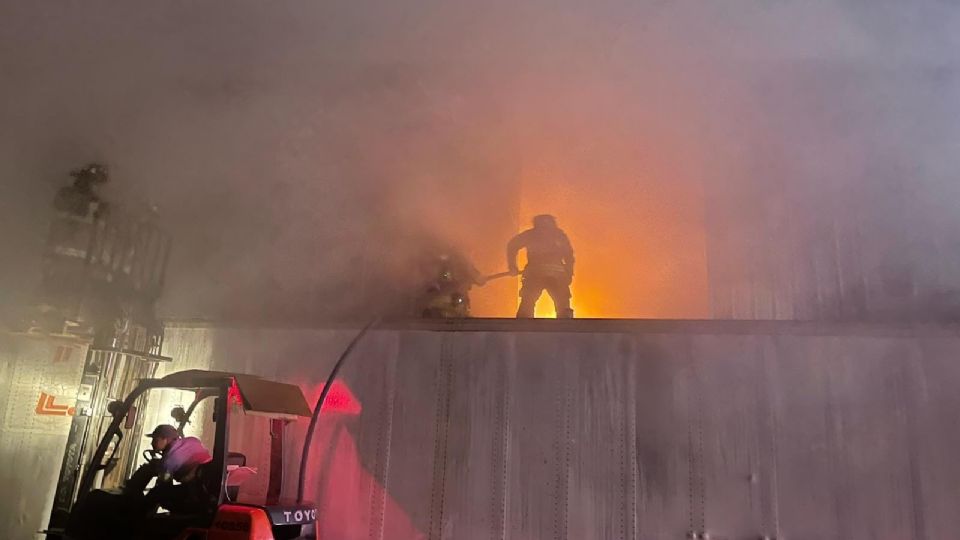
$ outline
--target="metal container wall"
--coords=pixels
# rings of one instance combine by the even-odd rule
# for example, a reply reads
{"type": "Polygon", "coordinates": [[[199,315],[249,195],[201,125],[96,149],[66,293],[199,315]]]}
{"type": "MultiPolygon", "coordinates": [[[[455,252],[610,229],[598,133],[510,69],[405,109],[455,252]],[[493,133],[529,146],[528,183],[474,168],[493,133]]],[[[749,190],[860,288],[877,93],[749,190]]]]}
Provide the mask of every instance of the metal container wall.
{"type": "Polygon", "coordinates": [[[0,332],[0,446],[0,483],[3,487],[3,494],[0,498],[0,538],[13,539],[37,538],[36,532],[46,528],[52,507],[59,473],[73,416],[88,344],[81,341],[57,338],[41,338],[0,332]]]}
{"type": "MultiPolygon", "coordinates": [[[[307,494],[320,504],[320,537],[348,539],[679,539],[705,531],[712,539],[947,539],[960,527],[956,503],[960,495],[960,434],[956,428],[956,411],[960,409],[960,336],[953,327],[831,326],[792,323],[619,321],[476,321],[471,323],[397,326],[372,331],[341,374],[363,409],[326,414],[316,434],[307,494]]],[[[4,338],[0,368],[0,405],[4,412],[0,449],[6,464],[5,484],[22,495],[0,503],[4,538],[26,538],[44,526],[70,419],[36,414],[41,387],[22,378],[57,348],[4,338]]],[[[171,324],[165,353],[175,360],[160,366],[161,373],[190,368],[229,369],[299,383],[311,401],[355,329],[255,329],[171,324]]],[[[232,441],[261,472],[241,493],[264,491],[269,442],[252,429],[236,432],[232,441]]],[[[286,429],[284,493],[294,493],[304,420],[286,429]]],[[[144,414],[148,424],[169,421],[169,408],[187,398],[178,391],[152,401],[144,414]]],[[[82,355],[76,352],[76,370],[63,380],[78,378],[82,355]]],[[[202,437],[203,421],[189,427],[202,437]]]]}
{"type": "MultiPolygon", "coordinates": [[[[960,444],[954,425],[960,367],[953,359],[960,349],[954,330],[856,326],[832,327],[793,323],[604,322],[586,321],[563,324],[478,321],[467,325],[376,330],[361,344],[342,375],[364,407],[359,417],[341,420],[354,440],[360,461],[373,482],[351,477],[351,485],[336,485],[332,476],[311,486],[316,501],[351,492],[350,515],[323,514],[320,521],[340,538],[395,538],[407,517],[425,538],[586,539],[668,539],[706,532],[710,538],[923,539],[949,538],[960,522],[951,505],[960,495],[960,467],[954,463],[960,444]],[[404,514],[383,512],[394,500],[404,514]]],[[[311,399],[353,330],[170,329],[169,342],[189,357],[188,350],[209,350],[210,367],[243,370],[301,383],[311,399]]],[[[286,447],[291,465],[305,426],[297,424],[286,447]]],[[[286,492],[295,488],[295,464],[287,470],[286,492]]]]}

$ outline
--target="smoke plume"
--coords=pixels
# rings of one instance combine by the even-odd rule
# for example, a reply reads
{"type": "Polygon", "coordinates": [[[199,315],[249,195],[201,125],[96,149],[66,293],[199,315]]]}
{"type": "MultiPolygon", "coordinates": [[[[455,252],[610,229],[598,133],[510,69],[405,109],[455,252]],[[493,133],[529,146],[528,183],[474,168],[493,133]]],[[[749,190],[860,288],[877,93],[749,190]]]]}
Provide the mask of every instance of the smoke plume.
{"type": "MultiPolygon", "coordinates": [[[[603,1],[599,2],[254,2],[94,2],[8,2],[0,6],[0,94],[0,243],[5,259],[0,272],[0,301],[7,307],[26,300],[36,283],[37,260],[49,218],[49,200],[70,169],[92,159],[107,162],[114,177],[106,196],[124,205],[156,204],[175,243],[163,313],[175,317],[309,320],[361,316],[396,298],[409,281],[410,258],[426,237],[460,244],[485,273],[503,270],[503,245],[534,213],[554,212],[579,251],[574,303],[581,315],[619,317],[708,317],[746,286],[756,307],[759,291],[772,287],[772,307],[817,293],[804,279],[824,271],[796,267],[798,256],[821,249],[822,230],[854,232],[843,216],[856,212],[856,243],[861,275],[880,276],[883,269],[900,268],[932,290],[959,286],[956,160],[959,139],[958,10],[946,2],[603,1]]],[[[475,308],[480,315],[511,315],[517,283],[505,280],[476,291],[475,308]]],[[[754,312],[777,317],[800,313],[779,307],[754,312]]]]}

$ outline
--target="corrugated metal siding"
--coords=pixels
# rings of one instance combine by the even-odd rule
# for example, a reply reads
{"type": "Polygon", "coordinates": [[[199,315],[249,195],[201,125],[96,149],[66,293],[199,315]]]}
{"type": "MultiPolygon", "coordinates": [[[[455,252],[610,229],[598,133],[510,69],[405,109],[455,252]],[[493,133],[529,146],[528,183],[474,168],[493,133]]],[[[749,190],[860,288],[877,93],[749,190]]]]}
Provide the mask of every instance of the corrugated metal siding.
{"type": "MultiPolygon", "coordinates": [[[[960,440],[951,426],[960,372],[947,358],[960,351],[960,339],[859,336],[682,332],[682,323],[674,333],[444,332],[387,330],[373,332],[343,374],[364,405],[363,414],[347,425],[365,466],[427,538],[582,539],[684,538],[689,531],[707,531],[715,538],[758,538],[763,534],[784,538],[889,539],[950,537],[960,518],[949,506],[960,494],[959,469],[949,458],[960,450],[960,440]]],[[[345,331],[255,331],[207,329],[205,337],[191,329],[189,340],[211,340],[215,369],[232,361],[255,372],[288,378],[314,389],[351,335],[345,331]]],[[[382,495],[372,487],[357,501],[368,521],[336,528],[348,538],[391,538],[382,495]]],[[[312,486],[318,501],[336,486],[312,486]]],[[[331,524],[341,516],[323,515],[331,524]]],[[[174,330],[170,343],[183,339],[174,330]]]]}
{"type": "MultiPolygon", "coordinates": [[[[665,539],[686,537],[689,531],[708,531],[713,538],[934,539],[954,538],[960,519],[954,507],[960,495],[960,439],[955,420],[960,404],[960,339],[951,328],[921,334],[909,329],[833,327],[830,334],[791,324],[622,322],[604,330],[583,321],[569,326],[502,322],[477,323],[468,333],[424,329],[377,329],[359,347],[342,374],[364,408],[358,417],[326,417],[317,433],[308,494],[321,503],[321,536],[342,539],[665,539]],[[361,466],[335,471],[324,465],[335,450],[348,450],[361,466]]],[[[176,327],[169,329],[166,353],[176,358],[163,372],[194,367],[246,371],[301,384],[311,400],[354,331],[176,327]]],[[[49,504],[39,500],[52,493],[63,447],[63,434],[29,439],[4,431],[0,444],[5,462],[4,484],[24,494],[0,504],[5,538],[24,538],[45,525],[49,504]]],[[[241,490],[253,494],[265,490],[268,443],[261,430],[236,430],[232,443],[265,473],[241,490]]],[[[306,421],[287,430],[285,493],[295,491],[298,457],[306,421]]],[[[12,377],[27,349],[10,347],[4,340],[0,405],[8,408],[12,377]]],[[[152,418],[163,422],[176,397],[151,402],[152,418]]]]}
{"type": "Polygon", "coordinates": [[[77,394],[86,353],[86,343],[64,339],[43,339],[22,335],[13,335],[0,332],[0,443],[0,484],[4,492],[0,499],[0,538],[12,540],[37,537],[36,532],[45,528],[52,508],[54,494],[70,426],[72,410],[77,394]],[[41,392],[52,397],[52,401],[40,400],[41,392]]]}

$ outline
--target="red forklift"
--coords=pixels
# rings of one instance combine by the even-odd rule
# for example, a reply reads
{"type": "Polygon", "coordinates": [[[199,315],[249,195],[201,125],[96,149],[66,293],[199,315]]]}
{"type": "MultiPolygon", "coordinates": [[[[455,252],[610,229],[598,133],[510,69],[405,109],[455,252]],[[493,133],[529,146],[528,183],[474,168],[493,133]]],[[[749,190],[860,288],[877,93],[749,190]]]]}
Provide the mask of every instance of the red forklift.
{"type": "MultiPolygon", "coordinates": [[[[173,360],[162,355],[165,331],[155,312],[155,304],[163,288],[171,242],[152,211],[130,213],[112,205],[108,207],[86,185],[106,182],[106,167],[94,164],[74,172],[75,185],[62,189],[54,206],[58,212],[47,243],[37,316],[23,318],[26,333],[77,335],[90,341],[54,498],[47,538],[117,539],[250,540],[310,538],[316,516],[316,506],[303,500],[305,475],[311,439],[324,401],[339,367],[366,329],[355,338],[336,364],[312,412],[298,387],[238,373],[191,370],[154,378],[158,365],[173,360]],[[175,407],[171,413],[181,433],[196,411],[203,411],[204,433],[213,433],[212,460],[205,468],[203,489],[209,500],[198,511],[189,513],[139,513],[125,505],[123,489],[136,470],[148,394],[177,389],[194,393],[189,408],[175,407]],[[244,453],[230,451],[230,425],[237,413],[270,417],[271,443],[284,440],[273,431],[294,418],[312,417],[303,448],[296,499],[281,499],[283,471],[282,451],[269,453],[270,486],[265,496],[253,501],[230,479],[247,464],[244,453]]],[[[147,462],[160,458],[149,452],[143,452],[147,462]]]]}
{"type": "MultiPolygon", "coordinates": [[[[124,400],[111,402],[107,408],[112,418],[84,471],[64,530],[46,530],[48,537],[77,540],[114,538],[154,540],[282,540],[313,537],[317,510],[314,504],[302,500],[302,487],[296,499],[283,499],[279,489],[272,489],[283,477],[282,460],[268,464],[271,487],[265,497],[245,496],[233,480],[239,470],[247,468],[246,456],[229,448],[231,426],[239,417],[258,416],[269,418],[272,425],[311,416],[311,410],[298,386],[244,374],[189,369],[156,379],[142,379],[124,400]],[[181,434],[199,409],[205,412],[199,422],[213,428],[212,461],[205,465],[201,479],[205,502],[190,512],[131,511],[130,495],[122,491],[133,467],[123,456],[135,455],[141,442],[135,435],[142,433],[143,416],[141,406],[148,394],[165,390],[180,390],[194,393],[188,408],[176,406],[171,413],[181,434]]],[[[145,461],[160,459],[151,449],[142,453],[145,461]]],[[[304,447],[304,456],[309,449],[309,436],[304,447]]]]}

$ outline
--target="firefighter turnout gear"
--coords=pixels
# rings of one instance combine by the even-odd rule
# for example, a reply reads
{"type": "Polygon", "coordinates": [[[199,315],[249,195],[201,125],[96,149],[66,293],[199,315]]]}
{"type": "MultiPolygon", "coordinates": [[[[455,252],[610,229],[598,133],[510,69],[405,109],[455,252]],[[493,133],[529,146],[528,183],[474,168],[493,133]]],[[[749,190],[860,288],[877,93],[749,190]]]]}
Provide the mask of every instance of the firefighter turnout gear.
{"type": "Polygon", "coordinates": [[[426,281],[419,304],[421,316],[425,318],[465,318],[470,316],[470,305],[469,292],[473,285],[483,285],[487,280],[462,253],[452,248],[439,250],[429,255],[424,268],[426,281]]]}
{"type": "Polygon", "coordinates": [[[522,284],[520,292],[520,304],[517,314],[517,318],[530,318],[534,316],[535,304],[545,289],[554,302],[557,318],[572,318],[570,286],[574,270],[574,256],[571,244],[567,236],[557,225],[554,216],[541,215],[534,218],[532,228],[522,232],[511,239],[507,246],[507,263],[511,273],[518,274],[517,255],[522,248],[526,250],[527,264],[522,273],[522,284]]]}

